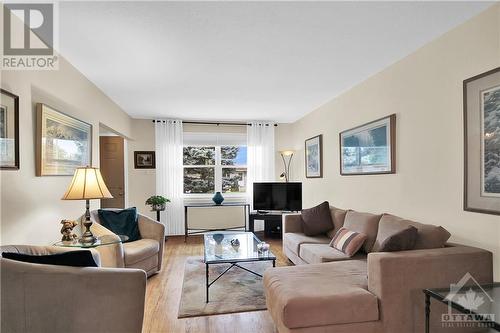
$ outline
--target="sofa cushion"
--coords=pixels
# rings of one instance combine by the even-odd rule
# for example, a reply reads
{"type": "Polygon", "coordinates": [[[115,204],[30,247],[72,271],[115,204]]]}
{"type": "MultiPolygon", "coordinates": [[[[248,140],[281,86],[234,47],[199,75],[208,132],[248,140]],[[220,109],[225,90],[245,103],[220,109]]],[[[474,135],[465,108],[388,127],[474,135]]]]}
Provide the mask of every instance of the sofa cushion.
{"type": "Polygon", "coordinates": [[[377,236],[378,227],[379,221],[382,215],[378,215],[369,213],[358,212],[349,210],[347,211],[344,223],[344,227],[352,231],[353,231],[365,234],[368,237],[363,245],[362,249],[367,253],[371,252],[377,236]]]}
{"type": "Polygon", "coordinates": [[[124,235],[128,236],[128,242],[136,241],[141,238],[138,225],[137,216],[137,212],[136,207],[132,207],[127,209],[119,210],[113,210],[99,209],[98,214],[99,220],[101,225],[110,230],[114,233],[118,235],[124,235]]]}
{"type": "Polygon", "coordinates": [[[363,254],[359,253],[351,257],[342,252],[338,250],[333,248],[327,244],[302,244],[300,247],[300,258],[310,264],[315,264],[328,262],[348,260],[351,259],[366,259],[366,254],[362,253],[363,254]]]}
{"type": "Polygon", "coordinates": [[[340,228],[343,227],[347,210],[340,209],[333,206],[330,206],[330,210],[333,224],[334,224],[334,229],[331,230],[327,232],[328,237],[333,238],[340,228]]]}
{"type": "Polygon", "coordinates": [[[405,251],[414,249],[418,235],[418,229],[412,226],[408,226],[408,227],[390,236],[386,239],[382,243],[379,250],[381,252],[386,252],[405,251]]]}
{"type": "Polygon", "coordinates": [[[283,245],[299,257],[299,249],[302,244],[329,244],[330,240],[328,237],[324,236],[309,237],[302,233],[284,233],[283,236],[283,245]]]}
{"type": "Polygon", "coordinates": [[[410,226],[417,228],[418,234],[414,249],[426,249],[441,248],[445,246],[446,242],[451,235],[447,230],[442,227],[428,224],[424,224],[405,219],[389,214],[383,214],[383,215],[379,223],[379,229],[373,249],[373,251],[379,251],[381,245],[389,236],[410,226]]]}
{"type": "Polygon", "coordinates": [[[141,239],[136,241],[123,244],[125,265],[129,266],[159,253],[159,245],[158,241],[150,239],[141,239]]]}
{"type": "Polygon", "coordinates": [[[303,222],[303,226],[304,234],[308,236],[315,236],[324,234],[330,230],[334,229],[334,225],[332,219],[329,207],[329,203],[326,201],[318,205],[308,209],[303,209],[301,213],[302,218],[303,222]]]}
{"type": "Polygon", "coordinates": [[[348,260],[339,262],[276,268],[267,270],[264,274],[264,284],[268,309],[272,314],[273,318],[280,320],[289,329],[348,323],[375,321],[379,318],[377,297],[367,290],[366,262],[358,260],[348,260]]]}
{"type": "Polygon", "coordinates": [[[343,226],[337,233],[332,240],[329,245],[333,248],[345,254],[350,257],[357,253],[364,243],[368,237],[365,234],[349,230],[343,226]]]}

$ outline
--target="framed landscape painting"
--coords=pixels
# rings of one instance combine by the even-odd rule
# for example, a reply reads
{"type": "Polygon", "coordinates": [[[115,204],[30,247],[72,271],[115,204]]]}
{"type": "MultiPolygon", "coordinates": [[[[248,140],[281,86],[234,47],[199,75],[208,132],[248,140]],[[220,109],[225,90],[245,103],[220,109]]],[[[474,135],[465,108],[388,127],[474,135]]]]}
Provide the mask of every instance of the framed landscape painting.
{"type": "Polygon", "coordinates": [[[500,67],[468,79],[463,82],[464,107],[464,209],[468,211],[500,215],[500,67]]]}
{"type": "Polygon", "coordinates": [[[323,178],[323,162],[322,139],[322,135],[319,135],[306,140],[305,141],[305,162],[306,178],[323,178]]]}
{"type": "Polygon", "coordinates": [[[134,154],[134,167],[137,169],[155,169],[155,151],[135,151],[134,154]]]}
{"type": "Polygon", "coordinates": [[[37,117],[37,126],[36,173],[37,176],[72,176],[77,167],[91,166],[92,142],[92,125],[62,113],[44,104],[39,103],[36,105],[37,117]]]}
{"type": "Polygon", "coordinates": [[[5,90],[1,89],[0,108],[0,169],[19,170],[19,97],[5,90]]]}
{"type": "Polygon", "coordinates": [[[389,174],[396,172],[395,158],[396,146],[396,115],[394,114],[340,133],[340,171],[341,175],[389,174]]]}

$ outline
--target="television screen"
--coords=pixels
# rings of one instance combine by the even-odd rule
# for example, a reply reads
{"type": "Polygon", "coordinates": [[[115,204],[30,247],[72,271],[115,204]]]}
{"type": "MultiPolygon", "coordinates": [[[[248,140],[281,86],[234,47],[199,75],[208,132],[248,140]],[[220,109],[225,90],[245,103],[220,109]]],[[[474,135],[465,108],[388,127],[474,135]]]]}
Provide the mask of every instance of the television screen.
{"type": "Polygon", "coordinates": [[[266,182],[262,183],[253,183],[253,208],[256,210],[292,211],[300,211],[302,208],[302,183],[298,182],[279,183],[277,182],[266,182]]]}

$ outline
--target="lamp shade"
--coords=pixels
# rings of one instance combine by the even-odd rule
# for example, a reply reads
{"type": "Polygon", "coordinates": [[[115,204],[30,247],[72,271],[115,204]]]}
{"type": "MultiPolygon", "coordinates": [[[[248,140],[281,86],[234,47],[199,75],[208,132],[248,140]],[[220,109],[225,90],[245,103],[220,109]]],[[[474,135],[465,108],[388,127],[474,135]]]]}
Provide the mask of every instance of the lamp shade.
{"type": "Polygon", "coordinates": [[[285,151],[280,151],[280,154],[284,156],[290,156],[294,154],[294,151],[292,150],[283,150],[285,151]]]}
{"type": "Polygon", "coordinates": [[[96,199],[113,198],[106,185],[98,168],[88,167],[76,168],[76,170],[72,180],[66,192],[62,198],[62,200],[83,200],[96,199]]]}

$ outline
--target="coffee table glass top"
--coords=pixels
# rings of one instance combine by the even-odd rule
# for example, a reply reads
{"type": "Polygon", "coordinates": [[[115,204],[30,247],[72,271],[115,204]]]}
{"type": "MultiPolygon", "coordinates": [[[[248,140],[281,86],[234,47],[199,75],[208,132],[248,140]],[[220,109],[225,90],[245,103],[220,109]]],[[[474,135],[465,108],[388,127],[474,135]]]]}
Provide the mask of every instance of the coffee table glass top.
{"type": "Polygon", "coordinates": [[[220,263],[242,262],[268,260],[277,260],[273,253],[269,250],[263,253],[258,253],[257,244],[261,242],[252,232],[212,232],[204,234],[204,255],[205,263],[209,264],[220,263]],[[239,242],[239,246],[233,246],[230,241],[236,238],[239,242]]]}
{"type": "Polygon", "coordinates": [[[91,244],[81,243],[76,239],[72,241],[60,241],[52,244],[56,246],[68,247],[89,248],[93,248],[98,246],[114,244],[125,242],[130,238],[124,235],[104,235],[102,236],[98,236],[96,242],[91,244]]]}

